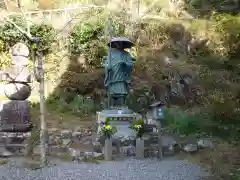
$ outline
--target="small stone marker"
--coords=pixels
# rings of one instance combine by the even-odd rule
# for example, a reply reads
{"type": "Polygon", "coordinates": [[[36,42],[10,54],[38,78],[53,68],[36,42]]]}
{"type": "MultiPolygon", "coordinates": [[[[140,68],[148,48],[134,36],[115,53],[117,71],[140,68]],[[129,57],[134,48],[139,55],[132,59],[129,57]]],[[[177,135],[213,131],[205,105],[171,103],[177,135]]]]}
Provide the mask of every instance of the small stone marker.
{"type": "Polygon", "coordinates": [[[197,152],[198,151],[198,147],[197,144],[188,144],[184,146],[183,149],[185,152],[194,153],[192,152],[197,152]]]}
{"type": "Polygon", "coordinates": [[[112,160],[112,139],[107,138],[105,141],[104,150],[104,158],[107,162],[108,161],[112,160]]]}
{"type": "Polygon", "coordinates": [[[163,158],[163,153],[162,138],[162,134],[161,121],[164,120],[164,112],[163,114],[164,103],[160,101],[158,102],[156,102],[149,106],[152,108],[153,119],[155,119],[158,123],[158,156],[159,160],[162,160],[163,158]]]}
{"type": "Polygon", "coordinates": [[[140,158],[144,158],[144,139],[136,139],[136,157],[140,158]]]}
{"type": "Polygon", "coordinates": [[[213,149],[214,146],[212,140],[208,139],[201,139],[197,141],[197,144],[199,148],[204,148],[202,149],[206,148],[213,149]]]}

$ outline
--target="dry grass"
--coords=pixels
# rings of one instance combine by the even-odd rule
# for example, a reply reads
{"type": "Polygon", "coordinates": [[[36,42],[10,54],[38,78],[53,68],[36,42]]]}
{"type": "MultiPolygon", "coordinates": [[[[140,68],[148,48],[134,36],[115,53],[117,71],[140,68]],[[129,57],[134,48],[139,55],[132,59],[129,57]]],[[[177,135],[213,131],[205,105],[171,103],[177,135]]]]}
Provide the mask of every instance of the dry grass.
{"type": "Polygon", "coordinates": [[[3,165],[8,163],[8,159],[0,159],[0,165],[3,165]]]}
{"type": "Polygon", "coordinates": [[[191,154],[182,154],[178,157],[181,159],[184,159],[191,162],[200,164],[204,167],[208,169],[209,169],[213,176],[209,177],[209,180],[239,180],[240,176],[239,177],[240,161],[240,145],[233,145],[226,142],[221,142],[217,144],[216,145],[214,149],[215,150],[202,150],[195,154],[189,155],[191,154]],[[238,169],[238,174],[237,172],[238,169]]]}
{"type": "Polygon", "coordinates": [[[28,161],[23,162],[23,165],[22,166],[29,169],[34,170],[40,169],[41,168],[41,164],[40,161],[26,160],[28,161]]]}

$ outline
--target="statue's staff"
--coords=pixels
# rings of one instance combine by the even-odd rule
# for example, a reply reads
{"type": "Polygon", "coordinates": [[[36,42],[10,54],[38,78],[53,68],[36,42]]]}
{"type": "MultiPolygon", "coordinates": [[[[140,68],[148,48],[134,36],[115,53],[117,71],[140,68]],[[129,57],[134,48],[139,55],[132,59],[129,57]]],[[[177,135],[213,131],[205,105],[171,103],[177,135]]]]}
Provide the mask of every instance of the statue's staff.
{"type": "MultiPolygon", "coordinates": [[[[107,28],[109,36],[109,54],[107,58],[109,59],[108,62],[109,63],[108,66],[111,67],[111,57],[112,59],[111,53],[112,43],[111,45],[112,35],[114,30],[112,24],[112,19],[110,16],[108,19],[108,24],[107,28]]],[[[110,93],[108,93],[108,108],[110,108],[111,102],[110,93]]],[[[109,78],[111,82],[111,73],[109,73],[109,78]]]]}

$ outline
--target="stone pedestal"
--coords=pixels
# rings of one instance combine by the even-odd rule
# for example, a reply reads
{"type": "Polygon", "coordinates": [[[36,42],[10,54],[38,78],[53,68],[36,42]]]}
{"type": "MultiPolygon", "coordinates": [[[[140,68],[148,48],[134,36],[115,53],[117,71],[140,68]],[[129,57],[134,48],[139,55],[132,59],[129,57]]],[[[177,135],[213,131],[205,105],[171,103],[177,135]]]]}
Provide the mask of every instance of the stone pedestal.
{"type": "Polygon", "coordinates": [[[108,161],[112,160],[112,139],[107,138],[105,141],[104,150],[104,158],[107,162],[108,161]]]}
{"type": "Polygon", "coordinates": [[[134,119],[141,119],[141,115],[135,113],[131,110],[126,108],[121,108],[123,109],[112,109],[104,110],[100,112],[97,112],[97,119],[98,129],[97,134],[98,138],[97,138],[103,147],[105,138],[100,134],[101,130],[108,117],[110,120],[110,124],[115,127],[116,127],[117,131],[112,137],[112,146],[116,147],[117,149],[117,153],[120,153],[120,148],[124,146],[125,147],[131,146],[129,145],[135,146],[136,132],[129,128],[131,127],[133,118],[134,119]]]}
{"type": "Polygon", "coordinates": [[[133,119],[141,119],[141,115],[138,114],[133,112],[129,109],[125,108],[127,109],[114,109],[104,110],[100,112],[97,112],[97,119],[98,129],[97,134],[99,134],[101,130],[101,129],[106,121],[107,118],[110,118],[110,123],[111,125],[116,127],[117,128],[117,132],[114,134],[113,138],[124,139],[126,136],[128,140],[129,139],[134,139],[136,138],[136,134],[133,130],[129,128],[133,119]]]}
{"type": "Polygon", "coordinates": [[[136,139],[136,157],[139,158],[144,158],[144,140],[139,138],[140,139],[136,139]]]}

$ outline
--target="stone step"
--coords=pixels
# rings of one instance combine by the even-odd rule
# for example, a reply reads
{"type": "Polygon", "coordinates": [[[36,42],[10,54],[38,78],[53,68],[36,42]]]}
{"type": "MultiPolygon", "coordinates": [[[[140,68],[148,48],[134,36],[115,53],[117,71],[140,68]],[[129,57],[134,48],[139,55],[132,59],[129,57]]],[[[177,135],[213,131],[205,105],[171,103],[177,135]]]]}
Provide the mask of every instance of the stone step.
{"type": "Polygon", "coordinates": [[[22,133],[16,132],[17,133],[8,132],[10,133],[6,132],[0,132],[0,137],[9,138],[16,138],[14,137],[19,138],[26,138],[31,137],[31,132],[26,133],[22,133]]]}
{"type": "Polygon", "coordinates": [[[6,144],[6,147],[17,148],[25,148],[29,145],[25,144],[6,144]]]}

